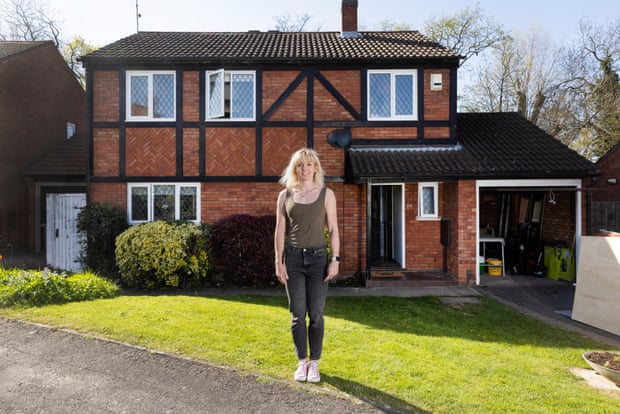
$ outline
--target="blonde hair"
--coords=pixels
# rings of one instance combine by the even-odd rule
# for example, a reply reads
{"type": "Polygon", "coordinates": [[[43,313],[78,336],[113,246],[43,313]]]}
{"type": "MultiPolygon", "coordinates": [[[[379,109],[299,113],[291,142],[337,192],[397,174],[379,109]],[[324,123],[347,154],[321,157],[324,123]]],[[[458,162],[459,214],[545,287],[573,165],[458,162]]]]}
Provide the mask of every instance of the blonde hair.
{"type": "Polygon", "coordinates": [[[287,167],[284,171],[279,181],[279,183],[289,190],[293,188],[300,182],[296,172],[296,168],[299,164],[310,160],[315,165],[316,169],[313,180],[316,185],[323,186],[324,184],[324,171],[321,166],[318,154],[315,150],[307,148],[303,148],[298,150],[293,154],[287,167]]]}

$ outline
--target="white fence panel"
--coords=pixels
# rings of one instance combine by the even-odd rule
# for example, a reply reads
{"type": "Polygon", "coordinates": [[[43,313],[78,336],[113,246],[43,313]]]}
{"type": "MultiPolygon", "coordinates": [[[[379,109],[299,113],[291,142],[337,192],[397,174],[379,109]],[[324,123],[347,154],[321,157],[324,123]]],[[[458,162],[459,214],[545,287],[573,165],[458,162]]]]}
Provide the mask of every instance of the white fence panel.
{"type": "Polygon", "coordinates": [[[85,194],[47,194],[46,203],[47,212],[46,257],[47,263],[55,268],[76,272],[82,271],[82,266],[79,259],[82,246],[82,241],[83,237],[77,230],[77,219],[79,212],[86,206],[86,198],[85,194]]]}

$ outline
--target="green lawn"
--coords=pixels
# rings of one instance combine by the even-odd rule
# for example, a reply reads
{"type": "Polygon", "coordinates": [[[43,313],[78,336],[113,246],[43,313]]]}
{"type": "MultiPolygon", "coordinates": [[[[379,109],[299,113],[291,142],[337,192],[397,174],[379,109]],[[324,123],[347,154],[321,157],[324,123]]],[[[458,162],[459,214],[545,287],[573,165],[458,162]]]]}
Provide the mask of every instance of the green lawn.
{"type": "MultiPolygon", "coordinates": [[[[321,368],[322,386],[409,411],[443,413],[620,413],[620,393],[593,389],[569,371],[570,367],[588,368],[581,356],[583,352],[595,349],[610,350],[608,346],[594,342],[576,333],[553,328],[486,297],[481,297],[481,304],[446,305],[436,297],[409,298],[372,297],[328,297],[326,316],[326,334],[321,368]]],[[[292,379],[295,362],[285,295],[280,297],[254,296],[205,297],[193,295],[129,295],[108,299],[37,307],[0,309],[0,316],[22,319],[104,336],[112,339],[179,354],[277,378],[292,379]]]]}

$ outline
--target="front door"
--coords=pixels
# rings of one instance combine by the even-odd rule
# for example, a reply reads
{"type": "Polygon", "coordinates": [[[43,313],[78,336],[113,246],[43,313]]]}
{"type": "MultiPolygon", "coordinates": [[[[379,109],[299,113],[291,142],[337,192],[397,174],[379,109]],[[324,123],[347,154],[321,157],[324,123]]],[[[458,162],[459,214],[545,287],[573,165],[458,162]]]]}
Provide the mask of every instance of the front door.
{"type": "Polygon", "coordinates": [[[403,256],[404,236],[403,217],[403,192],[402,185],[373,185],[371,197],[371,241],[370,245],[371,255],[371,267],[403,267],[404,263],[403,256]]]}

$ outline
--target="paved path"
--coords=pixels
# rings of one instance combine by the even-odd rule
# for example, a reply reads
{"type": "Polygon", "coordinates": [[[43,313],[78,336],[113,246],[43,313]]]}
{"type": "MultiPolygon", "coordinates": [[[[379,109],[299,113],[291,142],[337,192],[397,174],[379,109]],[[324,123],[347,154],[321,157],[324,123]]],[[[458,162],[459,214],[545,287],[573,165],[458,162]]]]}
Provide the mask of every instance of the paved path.
{"type": "Polygon", "coordinates": [[[384,412],[347,396],[328,392],[315,385],[297,385],[291,382],[242,375],[232,370],[191,360],[148,351],[137,347],[96,339],[90,339],[74,333],[0,318],[0,413],[72,413],[126,413],[130,414],[151,413],[293,413],[297,412],[318,413],[371,413],[384,412]]]}

